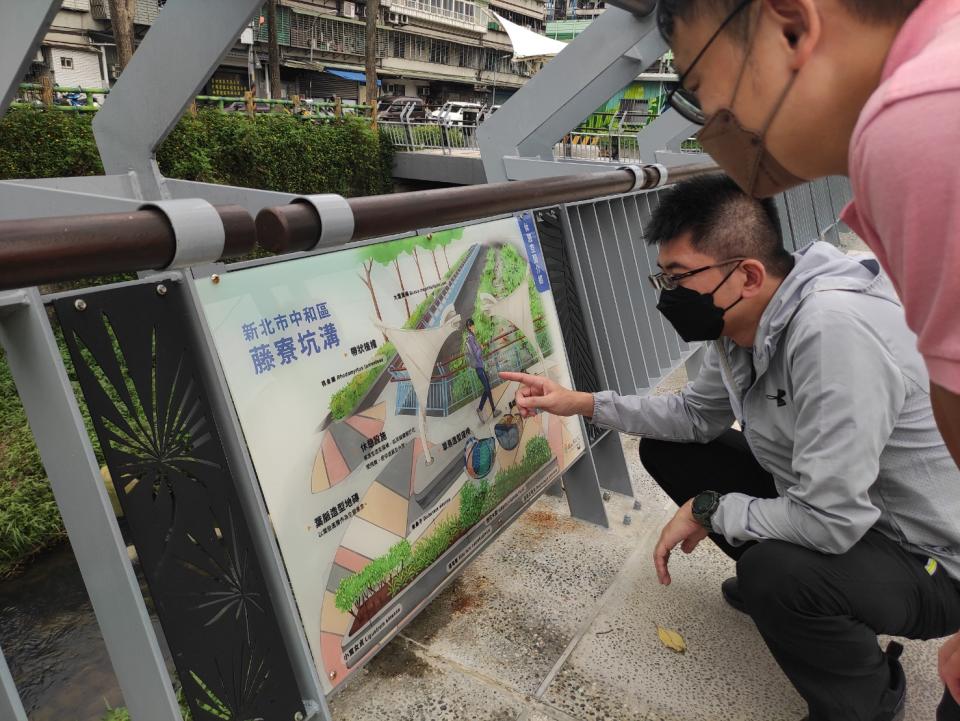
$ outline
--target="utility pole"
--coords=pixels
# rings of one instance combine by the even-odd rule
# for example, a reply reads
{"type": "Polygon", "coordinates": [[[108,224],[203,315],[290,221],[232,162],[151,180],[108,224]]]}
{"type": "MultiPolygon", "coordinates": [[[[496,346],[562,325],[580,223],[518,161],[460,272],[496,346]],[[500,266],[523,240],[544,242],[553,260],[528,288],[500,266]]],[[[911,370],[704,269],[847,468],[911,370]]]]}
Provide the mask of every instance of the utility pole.
{"type": "Polygon", "coordinates": [[[377,73],[377,21],[379,13],[379,0],[366,0],[366,55],[365,59],[366,103],[371,109],[371,124],[376,127],[377,106],[378,102],[377,73]]]}
{"type": "Polygon", "coordinates": [[[117,48],[119,66],[121,71],[127,66],[134,52],[134,26],[135,0],[108,0],[112,27],[117,48]]]}
{"type": "Polygon", "coordinates": [[[268,36],[268,56],[270,95],[272,99],[279,99],[281,95],[278,17],[278,0],[268,0],[267,10],[268,36]]]}

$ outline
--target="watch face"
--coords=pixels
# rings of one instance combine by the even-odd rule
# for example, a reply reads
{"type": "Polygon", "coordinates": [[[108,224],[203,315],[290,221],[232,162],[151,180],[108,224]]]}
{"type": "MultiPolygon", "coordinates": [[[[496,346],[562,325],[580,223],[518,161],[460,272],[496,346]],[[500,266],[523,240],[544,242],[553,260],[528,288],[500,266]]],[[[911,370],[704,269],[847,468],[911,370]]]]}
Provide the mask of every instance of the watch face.
{"type": "Polygon", "coordinates": [[[712,504],[712,496],[706,493],[702,493],[695,497],[692,508],[694,514],[702,514],[708,511],[712,504]]]}

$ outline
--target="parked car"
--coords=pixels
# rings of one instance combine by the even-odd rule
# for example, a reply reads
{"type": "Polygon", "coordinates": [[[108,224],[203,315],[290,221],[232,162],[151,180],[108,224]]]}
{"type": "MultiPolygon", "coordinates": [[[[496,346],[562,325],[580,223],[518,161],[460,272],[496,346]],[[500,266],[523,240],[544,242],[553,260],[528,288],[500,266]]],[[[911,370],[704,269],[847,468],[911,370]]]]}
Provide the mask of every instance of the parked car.
{"type": "Polygon", "coordinates": [[[500,109],[501,105],[494,105],[492,106],[486,106],[481,110],[478,118],[478,122],[481,123],[483,122],[500,109]]]}
{"type": "Polygon", "coordinates": [[[415,96],[385,96],[378,101],[378,118],[386,122],[408,120],[416,122],[422,122],[426,120],[426,109],[423,99],[415,96]]]}
{"type": "MultiPolygon", "coordinates": [[[[225,106],[224,110],[230,112],[245,112],[247,108],[245,101],[236,101],[225,106]]],[[[267,113],[271,112],[271,104],[259,102],[255,103],[254,110],[257,113],[267,113]]]]}
{"type": "Polygon", "coordinates": [[[430,118],[437,122],[443,122],[450,125],[473,125],[477,124],[478,117],[482,108],[481,104],[477,103],[458,101],[448,101],[439,109],[434,111],[430,114],[430,118]]]}

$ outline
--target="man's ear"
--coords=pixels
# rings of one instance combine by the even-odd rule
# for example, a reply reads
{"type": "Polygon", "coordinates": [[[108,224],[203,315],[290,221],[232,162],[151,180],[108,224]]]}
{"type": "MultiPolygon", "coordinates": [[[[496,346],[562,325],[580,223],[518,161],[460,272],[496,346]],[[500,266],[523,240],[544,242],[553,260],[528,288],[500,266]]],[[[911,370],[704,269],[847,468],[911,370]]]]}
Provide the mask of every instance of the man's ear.
{"type": "Polygon", "coordinates": [[[764,0],[762,8],[766,20],[775,24],[779,30],[779,34],[783,48],[790,56],[790,70],[797,71],[806,63],[820,39],[822,31],[821,16],[815,0],[764,0]]]}
{"type": "Polygon", "coordinates": [[[746,275],[746,280],[742,292],[743,298],[748,299],[754,297],[759,294],[765,282],[767,276],[767,272],[765,267],[761,261],[754,259],[747,259],[740,264],[740,271],[746,275]]]}

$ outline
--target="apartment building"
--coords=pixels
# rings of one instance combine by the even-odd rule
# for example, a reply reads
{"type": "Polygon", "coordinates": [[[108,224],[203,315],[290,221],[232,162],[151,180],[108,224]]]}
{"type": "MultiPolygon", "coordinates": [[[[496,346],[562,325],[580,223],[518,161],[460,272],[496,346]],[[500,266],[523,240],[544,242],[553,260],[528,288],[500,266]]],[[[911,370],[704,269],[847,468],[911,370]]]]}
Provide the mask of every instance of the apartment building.
{"type": "MultiPolygon", "coordinates": [[[[433,105],[450,100],[503,101],[539,69],[532,62],[513,63],[511,44],[492,13],[541,33],[545,31],[545,0],[381,0],[378,27],[378,81],[382,94],[419,95],[433,105]]],[[[345,100],[363,101],[366,2],[355,0],[280,0],[277,25],[280,48],[282,95],[321,99],[338,96],[345,100]]],[[[50,71],[57,85],[101,86],[114,80],[118,72],[110,27],[108,0],[65,0],[28,79],[50,71]]],[[[266,95],[268,30],[265,9],[228,54],[207,85],[211,95],[239,96],[253,85],[259,95],[266,95]]],[[[137,37],[142,36],[162,10],[167,0],[136,0],[137,37]]]]}

